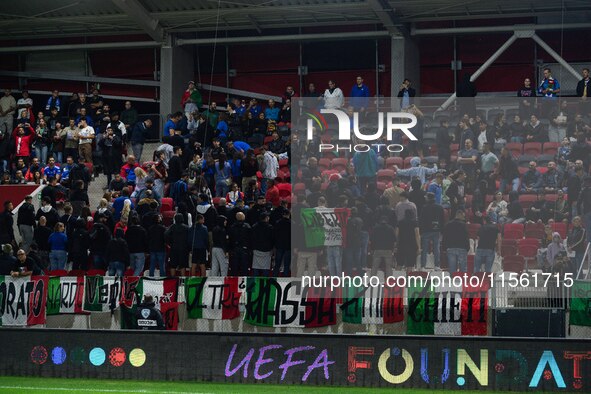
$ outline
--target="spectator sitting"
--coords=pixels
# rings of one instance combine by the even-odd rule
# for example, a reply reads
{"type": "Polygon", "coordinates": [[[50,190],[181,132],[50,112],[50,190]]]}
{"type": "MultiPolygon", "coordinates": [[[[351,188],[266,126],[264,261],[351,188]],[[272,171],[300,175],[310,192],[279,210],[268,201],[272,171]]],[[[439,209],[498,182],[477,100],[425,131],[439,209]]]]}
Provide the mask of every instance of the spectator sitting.
{"type": "Polygon", "coordinates": [[[124,187],[126,186],[126,182],[122,177],[120,173],[116,173],[114,176],[114,179],[110,182],[108,190],[111,191],[117,192],[121,192],[124,187]]]}
{"type": "Polygon", "coordinates": [[[529,168],[527,172],[523,175],[521,187],[521,193],[537,193],[540,188],[542,184],[542,177],[541,173],[537,169],[537,164],[534,160],[529,163],[529,168]]]}
{"type": "Polygon", "coordinates": [[[506,223],[508,220],[508,212],[507,208],[508,204],[507,202],[503,200],[503,196],[501,192],[496,192],[493,201],[489,205],[486,210],[487,216],[491,223],[495,224],[500,223],[506,223]]]}
{"type": "Polygon", "coordinates": [[[542,125],[537,116],[532,114],[530,118],[530,122],[526,126],[525,131],[526,129],[526,135],[525,142],[548,142],[548,132],[543,124],[542,125]]]}
{"type": "Polygon", "coordinates": [[[557,259],[558,255],[565,252],[565,249],[562,238],[558,232],[554,232],[552,235],[552,242],[548,246],[546,253],[545,261],[543,267],[544,272],[549,272],[553,270],[557,259]]]}
{"type": "Polygon", "coordinates": [[[547,172],[542,175],[542,187],[545,192],[549,194],[552,194],[557,192],[562,184],[562,175],[556,168],[556,163],[551,161],[547,166],[547,172]]]}
{"type": "Polygon", "coordinates": [[[275,154],[278,155],[282,154],[286,152],[286,148],[285,143],[279,136],[278,132],[273,132],[272,135],[273,140],[271,142],[270,141],[268,146],[270,151],[275,154]]]}
{"type": "Polygon", "coordinates": [[[545,198],[545,191],[540,191],[537,195],[537,199],[528,210],[526,213],[526,220],[529,222],[545,222],[549,219],[549,214],[547,205],[548,203],[545,198]]]}
{"type": "Polygon", "coordinates": [[[121,167],[120,174],[121,177],[126,179],[127,185],[135,186],[136,182],[136,178],[135,169],[139,167],[133,155],[128,155],[126,164],[121,167]]]}

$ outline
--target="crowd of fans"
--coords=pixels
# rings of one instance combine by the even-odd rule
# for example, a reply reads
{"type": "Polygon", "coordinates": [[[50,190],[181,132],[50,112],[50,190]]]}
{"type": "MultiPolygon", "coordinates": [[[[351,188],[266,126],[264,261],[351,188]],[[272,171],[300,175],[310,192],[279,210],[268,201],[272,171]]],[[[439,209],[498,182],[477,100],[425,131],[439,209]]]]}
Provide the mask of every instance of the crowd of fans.
{"type": "MultiPolygon", "coordinates": [[[[400,267],[424,269],[432,250],[434,268],[467,271],[469,255],[475,254],[473,269],[491,271],[496,256],[505,256],[505,241],[537,233],[537,260],[541,268],[577,270],[591,234],[590,113],[587,99],[588,69],[584,73],[575,106],[556,98],[560,86],[548,72],[537,90],[527,78],[517,95],[523,99],[510,124],[504,111],[488,118],[480,111],[451,113],[434,128],[417,100],[410,80],[403,81],[398,95],[402,110],[416,115],[419,121],[415,133],[420,140],[408,145],[401,155],[385,151],[321,153],[314,147],[330,133],[308,141],[292,133],[291,100],[297,93],[288,85],[280,103],[270,98],[264,107],[256,98],[232,98],[221,111],[213,101],[205,105],[193,81],[189,82],[178,112],[171,114],[164,125],[162,142],[147,159],[143,151],[151,120],[140,121],[130,101],[120,113],[114,112],[96,90],[63,100],[55,90],[39,112],[25,90],[17,102],[8,89],[0,100],[0,155],[3,184],[44,183],[37,212],[29,195],[15,216],[22,241],[17,245],[13,228],[13,202],[6,201],[0,217],[1,268],[4,274],[25,275],[71,268],[78,272],[94,269],[112,275],[142,275],[147,266],[151,275],[207,275],[223,275],[286,276],[321,271],[334,275],[400,267]],[[306,249],[299,210],[310,207],[349,208],[342,245],[306,249]],[[90,205],[88,186],[106,178],[103,197],[97,207],[90,205]],[[541,149],[536,157],[527,157],[527,142],[541,149]],[[539,165],[542,152],[552,152],[543,167],[539,165]],[[508,237],[510,231],[521,228],[520,236],[508,237]],[[528,168],[520,167],[526,156],[528,168]]],[[[315,99],[320,107],[341,108],[361,114],[362,122],[371,118],[370,92],[360,76],[353,83],[348,99],[333,80],[322,94],[311,83],[303,97],[315,99]]]]}

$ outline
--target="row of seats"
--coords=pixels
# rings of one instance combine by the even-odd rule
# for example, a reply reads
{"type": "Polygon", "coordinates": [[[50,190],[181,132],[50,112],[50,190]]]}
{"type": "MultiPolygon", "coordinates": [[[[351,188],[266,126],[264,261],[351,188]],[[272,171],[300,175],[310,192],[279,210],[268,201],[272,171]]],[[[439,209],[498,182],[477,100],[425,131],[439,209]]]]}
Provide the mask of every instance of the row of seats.
{"type": "MultiPolygon", "coordinates": [[[[536,241],[536,245],[539,245],[540,240],[545,237],[545,225],[542,223],[527,223],[523,224],[519,223],[509,223],[498,226],[502,234],[504,240],[513,240],[518,242],[527,239],[532,239],[536,241]]],[[[555,222],[550,224],[553,232],[558,232],[562,238],[566,238],[570,229],[572,229],[566,223],[560,222],[555,222]]],[[[476,239],[481,225],[477,223],[469,223],[467,225],[470,239],[476,239]]]]}

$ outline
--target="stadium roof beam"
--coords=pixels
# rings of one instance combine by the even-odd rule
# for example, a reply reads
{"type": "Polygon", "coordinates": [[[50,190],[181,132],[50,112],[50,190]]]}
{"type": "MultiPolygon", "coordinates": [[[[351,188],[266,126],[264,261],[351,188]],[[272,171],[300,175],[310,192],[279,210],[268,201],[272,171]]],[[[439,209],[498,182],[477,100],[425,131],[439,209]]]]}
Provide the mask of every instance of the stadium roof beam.
{"type": "Polygon", "coordinates": [[[0,53],[8,53],[50,51],[64,51],[84,49],[86,50],[101,49],[113,49],[136,48],[148,48],[161,47],[160,43],[152,41],[133,41],[129,42],[118,42],[96,43],[65,45],[50,45],[30,46],[0,47],[0,53]]]}
{"type": "Polygon", "coordinates": [[[308,41],[324,41],[348,39],[371,39],[389,37],[390,33],[386,31],[367,31],[363,32],[337,33],[320,33],[306,34],[284,35],[254,36],[218,38],[190,39],[177,39],[175,44],[180,46],[185,45],[210,45],[215,43],[220,44],[247,44],[267,42],[308,41]]]}
{"type": "Polygon", "coordinates": [[[452,28],[444,28],[422,29],[412,28],[410,34],[413,36],[438,35],[455,35],[481,33],[495,33],[514,32],[519,30],[526,31],[559,30],[565,29],[566,30],[591,28],[591,23],[568,23],[566,24],[542,24],[538,25],[532,24],[515,25],[493,26],[468,27],[452,28]]]}
{"type": "Polygon", "coordinates": [[[408,28],[404,25],[394,13],[394,9],[388,5],[384,0],[368,0],[369,4],[376,14],[378,18],[384,26],[390,33],[395,35],[400,34],[406,38],[410,38],[410,32],[408,28]]]}
{"type": "Polygon", "coordinates": [[[153,18],[138,0],[111,0],[117,7],[123,11],[147,33],[150,37],[159,42],[164,40],[166,32],[160,25],[158,20],[153,18]]]}

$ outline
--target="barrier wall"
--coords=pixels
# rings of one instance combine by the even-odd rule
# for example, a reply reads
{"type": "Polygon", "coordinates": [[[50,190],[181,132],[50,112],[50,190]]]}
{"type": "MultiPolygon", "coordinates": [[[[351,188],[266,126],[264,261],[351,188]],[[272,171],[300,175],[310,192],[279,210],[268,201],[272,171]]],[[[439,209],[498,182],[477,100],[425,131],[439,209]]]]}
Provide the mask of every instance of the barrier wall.
{"type": "Polygon", "coordinates": [[[306,335],[175,333],[157,333],[146,331],[104,331],[25,329],[5,329],[1,331],[4,348],[0,363],[0,375],[84,378],[203,381],[209,382],[286,384],[438,389],[527,390],[591,392],[591,340],[456,338],[340,335],[306,335]]]}

